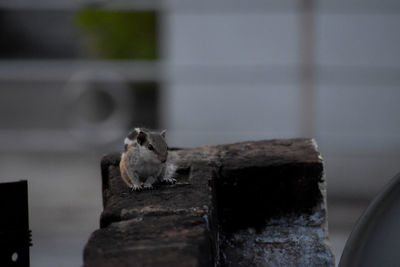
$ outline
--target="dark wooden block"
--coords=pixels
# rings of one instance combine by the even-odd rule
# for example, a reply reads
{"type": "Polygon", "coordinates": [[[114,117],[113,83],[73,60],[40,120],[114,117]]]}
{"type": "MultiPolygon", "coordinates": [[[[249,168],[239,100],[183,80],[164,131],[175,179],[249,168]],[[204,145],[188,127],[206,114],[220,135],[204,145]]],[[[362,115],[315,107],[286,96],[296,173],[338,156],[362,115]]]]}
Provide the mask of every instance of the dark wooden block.
{"type": "Polygon", "coordinates": [[[103,201],[104,210],[100,220],[100,229],[94,232],[85,248],[84,261],[86,267],[93,266],[210,266],[215,264],[221,266],[276,266],[280,264],[287,266],[333,266],[333,257],[327,244],[325,183],[323,177],[323,163],[313,140],[307,139],[290,139],[250,142],[171,151],[168,158],[178,165],[177,183],[173,185],[160,184],[152,191],[131,192],[122,181],[118,167],[120,158],[119,154],[112,154],[104,157],[102,161],[103,201]]]}

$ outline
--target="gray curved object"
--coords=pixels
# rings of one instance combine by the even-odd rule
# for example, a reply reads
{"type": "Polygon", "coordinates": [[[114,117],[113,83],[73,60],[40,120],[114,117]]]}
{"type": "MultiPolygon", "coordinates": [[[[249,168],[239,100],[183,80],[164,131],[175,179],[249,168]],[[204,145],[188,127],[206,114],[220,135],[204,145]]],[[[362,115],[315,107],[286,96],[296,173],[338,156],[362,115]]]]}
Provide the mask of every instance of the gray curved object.
{"type": "Polygon", "coordinates": [[[359,266],[366,267],[381,267],[400,266],[400,173],[395,176],[373,200],[358,221],[346,243],[339,265],[339,267],[355,267],[359,266]]]}

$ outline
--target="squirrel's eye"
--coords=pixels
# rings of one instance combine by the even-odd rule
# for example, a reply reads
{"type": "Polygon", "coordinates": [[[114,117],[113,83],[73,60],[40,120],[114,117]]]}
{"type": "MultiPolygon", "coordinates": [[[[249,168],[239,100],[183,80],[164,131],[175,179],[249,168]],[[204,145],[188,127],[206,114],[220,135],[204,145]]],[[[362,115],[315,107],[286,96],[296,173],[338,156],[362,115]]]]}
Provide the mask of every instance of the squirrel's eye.
{"type": "Polygon", "coordinates": [[[148,146],[149,151],[150,150],[154,150],[154,148],[150,143],[148,146]]]}

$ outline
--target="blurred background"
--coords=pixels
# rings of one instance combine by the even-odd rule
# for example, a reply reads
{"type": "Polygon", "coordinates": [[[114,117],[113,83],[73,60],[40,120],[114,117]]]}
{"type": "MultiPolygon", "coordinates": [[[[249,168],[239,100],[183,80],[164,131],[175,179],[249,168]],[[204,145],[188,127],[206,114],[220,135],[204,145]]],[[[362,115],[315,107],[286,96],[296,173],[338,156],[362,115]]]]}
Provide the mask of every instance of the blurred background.
{"type": "Polygon", "coordinates": [[[132,1],[68,0],[50,1],[2,0],[0,8],[0,181],[29,180],[30,225],[33,232],[33,246],[31,250],[31,266],[81,266],[83,248],[91,232],[98,228],[99,216],[102,209],[100,167],[102,154],[122,150],[122,139],[131,127],[140,125],[157,129],[166,128],[169,146],[189,147],[249,140],[300,137],[314,137],[324,158],[328,188],[329,228],[332,246],[338,262],[347,237],[359,215],[385,183],[399,171],[400,153],[400,33],[400,3],[394,0],[340,1],[294,0],[275,1],[265,0],[244,1],[144,0],[132,1]]]}

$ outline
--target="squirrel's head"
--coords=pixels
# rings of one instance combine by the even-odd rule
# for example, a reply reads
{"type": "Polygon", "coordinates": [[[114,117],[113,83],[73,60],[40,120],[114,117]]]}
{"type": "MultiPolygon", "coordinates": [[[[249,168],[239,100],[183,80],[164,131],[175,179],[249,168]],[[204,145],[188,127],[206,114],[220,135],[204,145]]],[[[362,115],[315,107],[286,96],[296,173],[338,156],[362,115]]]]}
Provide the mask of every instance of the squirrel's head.
{"type": "Polygon", "coordinates": [[[152,158],[157,158],[161,163],[165,163],[167,159],[168,155],[168,147],[166,143],[165,138],[166,131],[164,129],[161,133],[157,132],[153,132],[139,128],[135,128],[125,139],[125,152],[129,146],[135,143],[140,146],[140,150],[142,151],[152,158]]]}

